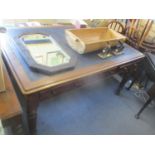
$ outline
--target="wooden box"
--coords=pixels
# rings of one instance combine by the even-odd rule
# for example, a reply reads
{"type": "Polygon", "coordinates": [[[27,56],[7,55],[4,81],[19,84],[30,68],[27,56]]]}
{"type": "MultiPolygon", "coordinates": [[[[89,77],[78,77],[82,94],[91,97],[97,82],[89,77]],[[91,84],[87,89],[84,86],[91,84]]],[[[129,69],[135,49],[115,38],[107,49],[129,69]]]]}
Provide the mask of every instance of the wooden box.
{"type": "Polygon", "coordinates": [[[78,53],[82,54],[95,51],[106,47],[110,45],[111,46],[118,44],[118,41],[124,42],[126,38],[126,37],[115,31],[106,27],[102,27],[100,28],[92,28],[74,29],[70,29],[66,30],[65,35],[66,35],[66,39],[71,48],[78,52],[78,53]]]}

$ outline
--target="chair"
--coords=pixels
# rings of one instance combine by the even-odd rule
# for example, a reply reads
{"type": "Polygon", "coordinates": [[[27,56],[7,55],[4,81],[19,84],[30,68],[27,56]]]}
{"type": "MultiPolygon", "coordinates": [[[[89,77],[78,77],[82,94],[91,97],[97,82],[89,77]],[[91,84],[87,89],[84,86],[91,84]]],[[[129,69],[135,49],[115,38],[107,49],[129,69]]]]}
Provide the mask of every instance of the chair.
{"type": "Polygon", "coordinates": [[[138,30],[139,24],[139,20],[128,20],[126,24],[126,28],[125,35],[127,38],[127,43],[135,48],[138,48],[138,43],[140,39],[139,31],[138,30]]]}
{"type": "Polygon", "coordinates": [[[155,43],[153,39],[152,42],[146,40],[146,36],[147,37],[154,22],[152,21],[154,20],[148,20],[145,26],[145,30],[139,43],[139,48],[144,52],[148,51],[153,52],[155,51],[155,43]]]}
{"type": "Polygon", "coordinates": [[[143,106],[135,116],[137,119],[141,116],[140,115],[144,110],[151,102],[155,97],[155,55],[151,53],[146,53],[146,57],[144,65],[144,67],[146,74],[150,81],[151,79],[152,83],[153,81],[154,83],[151,87],[147,92],[149,96],[149,98],[143,106]]]}
{"type": "MultiPolygon", "coordinates": [[[[143,29],[140,35],[135,34],[138,33],[138,28],[137,24],[135,27],[135,23],[137,22],[138,26],[140,21],[134,21],[136,20],[132,21],[131,27],[128,28],[126,33],[128,37],[128,41],[132,44],[134,44],[136,48],[141,50],[145,54],[145,58],[143,62],[141,63],[136,72],[136,74],[132,75],[133,79],[132,83],[130,85],[127,89],[129,90],[135,82],[139,82],[141,77],[145,72],[146,77],[151,81],[154,82],[154,83],[151,87],[147,92],[149,96],[149,98],[146,102],[138,112],[135,116],[137,119],[141,116],[140,115],[144,110],[151,102],[155,97],[155,54],[152,53],[155,52],[155,43],[147,41],[146,38],[148,35],[153,24],[153,21],[151,20],[147,20],[143,29]]],[[[123,77],[122,84],[122,88],[127,80],[128,80],[130,75],[128,76],[126,75],[124,79],[123,77]]]]}
{"type": "MultiPolygon", "coordinates": [[[[139,41],[140,43],[140,38],[142,38],[144,31],[145,27],[143,30],[139,35],[139,33],[138,29],[139,29],[140,20],[136,19],[131,19],[133,20],[128,19],[126,20],[125,29],[125,35],[127,38],[127,43],[133,47],[137,49],[138,49],[139,41]]],[[[123,71],[125,72],[122,75],[122,81],[121,81],[119,86],[117,90],[116,89],[116,94],[118,95],[120,94],[120,90],[124,87],[125,83],[132,77],[134,79],[130,87],[132,87],[133,84],[136,80],[137,82],[137,73],[135,73],[137,70],[138,68],[138,73],[140,73],[141,72],[138,66],[136,65],[133,70],[133,68],[123,71]]]]}
{"type": "Polygon", "coordinates": [[[129,90],[135,82],[139,80],[143,73],[145,72],[146,77],[151,81],[154,83],[151,87],[147,92],[149,96],[149,98],[139,111],[135,116],[137,119],[141,116],[140,115],[144,110],[151,102],[155,97],[155,54],[152,52],[155,52],[155,43],[151,42],[149,42],[146,40],[145,40],[153,24],[153,22],[152,20],[148,20],[145,26],[145,31],[143,32],[143,36],[141,36],[141,40],[138,45],[140,50],[145,53],[145,59],[142,65],[140,70],[137,74],[137,75],[134,79],[131,84],[128,88],[129,90]]]}
{"type": "Polygon", "coordinates": [[[107,27],[112,29],[122,34],[126,33],[125,32],[125,29],[122,23],[121,23],[118,21],[114,20],[110,22],[107,24],[107,27]]]}
{"type": "Polygon", "coordinates": [[[140,28],[140,24],[141,20],[139,19],[133,19],[126,22],[125,30],[126,28],[125,34],[127,38],[127,43],[134,47],[134,48],[139,49],[140,45],[142,45],[146,37],[149,32],[153,22],[152,20],[146,20],[146,21],[143,28],[141,30],[140,28]]]}

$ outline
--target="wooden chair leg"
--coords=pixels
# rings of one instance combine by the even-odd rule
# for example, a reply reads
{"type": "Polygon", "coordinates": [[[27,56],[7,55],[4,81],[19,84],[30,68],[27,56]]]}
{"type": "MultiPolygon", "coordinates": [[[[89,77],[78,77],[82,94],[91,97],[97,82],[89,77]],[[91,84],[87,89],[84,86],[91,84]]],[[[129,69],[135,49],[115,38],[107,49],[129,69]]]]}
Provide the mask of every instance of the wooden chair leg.
{"type": "Polygon", "coordinates": [[[140,117],[140,115],[149,104],[151,103],[152,99],[153,98],[149,98],[147,101],[139,111],[135,116],[136,119],[139,119],[140,117]]]}
{"type": "Polygon", "coordinates": [[[144,110],[151,102],[155,97],[155,84],[153,84],[149,90],[147,91],[149,92],[147,92],[150,97],[140,110],[135,116],[138,120],[139,119],[140,115],[144,110]]]}

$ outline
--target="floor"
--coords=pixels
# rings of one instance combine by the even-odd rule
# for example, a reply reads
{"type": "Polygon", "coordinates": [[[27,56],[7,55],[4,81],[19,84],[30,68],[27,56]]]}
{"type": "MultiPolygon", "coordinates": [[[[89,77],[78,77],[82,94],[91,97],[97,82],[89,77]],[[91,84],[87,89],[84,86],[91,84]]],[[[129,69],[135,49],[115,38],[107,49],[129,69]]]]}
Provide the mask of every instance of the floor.
{"type": "Polygon", "coordinates": [[[4,134],[4,130],[0,119],[0,135],[3,135],[4,134]]]}
{"type": "Polygon", "coordinates": [[[52,99],[44,101],[44,103],[40,104],[38,111],[38,115],[37,126],[38,134],[66,134],[87,134],[111,134],[109,135],[118,134],[155,134],[155,108],[151,107],[147,108],[141,116],[141,117],[138,121],[134,116],[138,110],[139,110],[143,103],[135,96],[133,91],[123,90],[120,96],[115,95],[114,91],[118,85],[118,81],[113,78],[107,80],[103,79],[99,79],[95,82],[78,89],[67,92],[56,97],[52,99]]]}

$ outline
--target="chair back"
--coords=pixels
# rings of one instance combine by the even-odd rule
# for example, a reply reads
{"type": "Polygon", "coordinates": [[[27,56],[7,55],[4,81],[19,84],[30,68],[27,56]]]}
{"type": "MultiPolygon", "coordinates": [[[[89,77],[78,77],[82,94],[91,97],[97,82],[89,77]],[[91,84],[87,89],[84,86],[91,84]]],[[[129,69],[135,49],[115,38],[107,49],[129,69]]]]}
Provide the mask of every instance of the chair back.
{"type": "Polygon", "coordinates": [[[125,32],[125,29],[122,23],[118,22],[120,21],[112,20],[114,21],[109,22],[107,26],[107,27],[112,29],[122,34],[126,33],[125,32]]]}
{"type": "Polygon", "coordinates": [[[152,21],[154,20],[148,20],[148,22],[146,26],[146,29],[142,37],[140,43],[139,41],[139,45],[140,49],[144,51],[145,52],[155,52],[155,37],[148,41],[147,39],[146,41],[146,39],[149,34],[150,30],[152,27],[154,22],[152,21]]]}
{"type": "Polygon", "coordinates": [[[140,27],[140,21],[142,20],[138,19],[131,19],[133,20],[129,20],[129,22],[127,22],[126,30],[125,34],[127,38],[127,42],[134,47],[139,49],[140,45],[142,44],[146,37],[150,29],[152,24],[152,20],[147,20],[143,28],[141,30],[140,27]]]}

